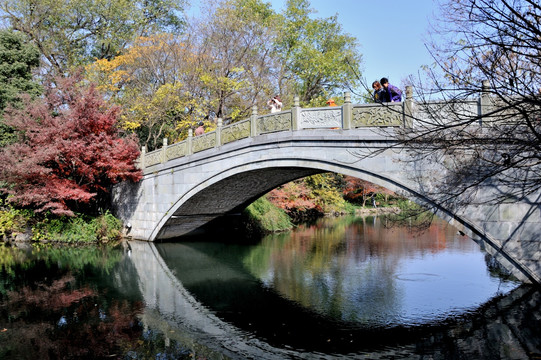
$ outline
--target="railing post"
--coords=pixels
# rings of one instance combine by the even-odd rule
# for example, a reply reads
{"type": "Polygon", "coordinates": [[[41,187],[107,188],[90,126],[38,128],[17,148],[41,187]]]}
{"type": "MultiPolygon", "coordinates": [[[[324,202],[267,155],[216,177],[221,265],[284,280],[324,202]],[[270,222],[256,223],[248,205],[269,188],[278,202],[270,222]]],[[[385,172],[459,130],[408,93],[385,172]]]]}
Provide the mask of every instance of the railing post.
{"type": "Polygon", "coordinates": [[[193,131],[192,129],[188,129],[188,138],[186,139],[187,143],[187,155],[189,155],[193,154],[193,149],[192,145],[193,141],[193,131]]]}
{"type": "Polygon", "coordinates": [[[257,111],[258,109],[256,105],[255,104],[252,108],[252,114],[250,120],[250,126],[251,124],[250,132],[250,136],[253,137],[257,136],[258,135],[257,130],[258,132],[257,125],[257,121],[258,113],[257,111]]]}
{"type": "Polygon", "coordinates": [[[222,125],[223,123],[221,118],[218,118],[217,120],[216,137],[216,142],[215,147],[218,147],[222,145],[221,140],[221,135],[222,125]]]}
{"type": "Polygon", "coordinates": [[[292,130],[297,131],[295,130],[299,130],[299,125],[301,114],[301,110],[300,105],[299,96],[295,96],[294,99],[294,104],[292,108],[291,107],[292,117],[292,130]]]}
{"type": "Polygon", "coordinates": [[[140,168],[143,169],[145,168],[145,163],[146,151],[146,147],[144,146],[143,145],[141,149],[140,160],[140,168]]]}
{"type": "Polygon", "coordinates": [[[404,117],[403,121],[406,128],[412,128],[413,126],[413,101],[414,103],[413,94],[413,90],[412,86],[406,86],[406,98],[403,107],[404,117]]]}
{"type": "Polygon", "coordinates": [[[351,129],[352,125],[352,113],[353,107],[351,101],[351,96],[350,92],[345,92],[344,95],[344,103],[342,106],[342,128],[345,129],[351,129]]]}
{"type": "Polygon", "coordinates": [[[167,138],[163,138],[163,142],[161,158],[161,162],[164,163],[167,161],[166,156],[166,151],[168,144],[168,140],[167,138]]]}
{"type": "Polygon", "coordinates": [[[490,102],[489,96],[490,82],[487,80],[483,80],[482,83],[482,89],[480,99],[479,97],[478,107],[479,125],[482,125],[483,121],[483,115],[489,112],[489,108],[490,102]]]}

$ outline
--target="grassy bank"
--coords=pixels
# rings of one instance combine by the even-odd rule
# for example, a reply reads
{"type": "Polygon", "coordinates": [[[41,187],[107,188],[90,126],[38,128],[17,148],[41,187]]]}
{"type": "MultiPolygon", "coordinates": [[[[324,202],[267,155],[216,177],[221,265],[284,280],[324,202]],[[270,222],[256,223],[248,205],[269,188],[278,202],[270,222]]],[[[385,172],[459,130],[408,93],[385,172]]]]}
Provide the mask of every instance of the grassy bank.
{"type": "Polygon", "coordinates": [[[15,209],[9,206],[3,206],[0,211],[0,240],[6,241],[28,241],[46,243],[61,243],[80,244],[103,243],[120,240],[122,236],[122,222],[108,212],[100,216],[94,217],[78,214],[74,217],[68,217],[50,218],[46,216],[40,216],[28,210],[21,210],[15,209]]]}
{"type": "Polygon", "coordinates": [[[258,232],[265,233],[283,231],[291,229],[293,225],[287,213],[273,204],[264,196],[263,196],[248,206],[244,212],[247,216],[252,226],[254,226],[258,232]]]}

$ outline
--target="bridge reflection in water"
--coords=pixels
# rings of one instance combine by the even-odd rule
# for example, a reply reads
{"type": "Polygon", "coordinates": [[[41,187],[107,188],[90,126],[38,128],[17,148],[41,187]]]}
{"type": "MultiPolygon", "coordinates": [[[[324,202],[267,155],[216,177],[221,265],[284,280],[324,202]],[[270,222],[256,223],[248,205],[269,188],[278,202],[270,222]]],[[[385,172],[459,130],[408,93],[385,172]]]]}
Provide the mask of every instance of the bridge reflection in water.
{"type": "Polygon", "coordinates": [[[146,303],[146,309],[142,320],[147,326],[160,330],[170,338],[179,342],[212,359],[236,358],[240,359],[329,358],[383,358],[390,357],[419,358],[430,356],[437,358],[459,358],[465,354],[480,359],[506,358],[521,359],[541,354],[541,337],[539,333],[541,295],[538,289],[528,286],[519,287],[503,297],[498,298],[484,305],[474,313],[422,326],[361,328],[320,316],[312,310],[302,307],[295,301],[287,300],[265,287],[254,277],[247,272],[240,271],[221,256],[219,261],[209,252],[197,251],[196,247],[179,244],[156,245],[152,243],[132,241],[130,255],[139,277],[139,287],[146,303]],[[215,286],[214,303],[219,310],[221,296],[252,297],[260,313],[259,319],[244,318],[236,313],[227,314],[227,309],[221,312],[219,317],[197,300],[187,288],[201,283],[210,288],[215,286]],[[164,259],[175,257],[179,251],[199,266],[190,273],[189,264],[170,267],[164,259]],[[278,317],[291,318],[295,321],[284,327],[279,323],[265,328],[258,325],[258,332],[249,331],[254,322],[272,320],[278,317]],[[240,285],[226,295],[216,285],[221,281],[240,285]],[[183,270],[182,276],[177,276],[174,272],[183,270]],[[183,284],[179,278],[185,279],[189,283],[183,284]]]}

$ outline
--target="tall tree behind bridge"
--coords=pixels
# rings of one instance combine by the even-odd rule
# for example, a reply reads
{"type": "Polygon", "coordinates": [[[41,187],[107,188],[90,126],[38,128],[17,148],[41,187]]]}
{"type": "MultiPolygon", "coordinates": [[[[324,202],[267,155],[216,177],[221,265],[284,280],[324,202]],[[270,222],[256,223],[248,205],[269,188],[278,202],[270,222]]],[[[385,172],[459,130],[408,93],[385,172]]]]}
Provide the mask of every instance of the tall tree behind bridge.
{"type": "Polygon", "coordinates": [[[11,142],[15,139],[15,135],[14,130],[4,124],[3,117],[4,110],[9,106],[13,106],[17,107],[21,105],[20,94],[25,93],[35,97],[41,93],[41,86],[33,80],[33,70],[38,67],[40,55],[36,47],[26,41],[23,35],[8,30],[4,30],[0,32],[0,148],[11,142]]]}
{"type": "Polygon", "coordinates": [[[358,49],[358,42],[354,37],[344,32],[336,16],[325,18],[313,18],[315,11],[311,8],[309,0],[287,0],[285,9],[279,19],[278,35],[276,39],[276,47],[280,58],[279,79],[279,91],[290,96],[295,92],[306,106],[324,106],[328,98],[334,96],[340,96],[344,90],[354,90],[360,87],[359,78],[362,57],[358,49]]]}
{"type": "Polygon", "coordinates": [[[118,54],[138,36],[143,36],[161,31],[177,32],[184,26],[182,15],[184,0],[138,0],[116,1],[86,0],[3,0],[0,4],[0,15],[11,28],[27,35],[38,48],[43,58],[43,68],[45,72],[55,75],[64,75],[73,67],[88,63],[92,59],[112,58],[118,54]]]}
{"type": "Polygon", "coordinates": [[[496,203],[513,198],[521,199],[528,198],[539,207],[541,184],[541,27],[541,5],[537,0],[448,0],[442,2],[442,20],[437,23],[432,47],[437,67],[429,70],[427,83],[417,85],[420,110],[425,111],[424,121],[415,122],[415,128],[408,135],[405,142],[421,158],[431,151],[432,160],[444,165],[448,171],[444,181],[435,185],[431,192],[434,197],[451,209],[471,202],[480,186],[489,186],[497,190],[493,196],[482,201],[496,203]],[[468,100],[476,100],[481,96],[481,116],[475,103],[466,111],[463,103],[468,100]],[[428,103],[435,98],[443,100],[440,104],[428,103]]]}
{"type": "Polygon", "coordinates": [[[257,105],[261,112],[266,112],[266,101],[277,93],[281,95],[287,108],[292,105],[294,95],[300,94],[305,104],[324,105],[326,98],[353,86],[351,69],[360,66],[361,56],[357,53],[355,40],[343,32],[335,18],[311,20],[308,1],[292,2],[283,14],[277,14],[268,3],[258,0],[225,0],[217,3],[209,1],[202,16],[189,21],[186,32],[181,36],[161,34],[140,38],[116,58],[98,60],[87,68],[89,78],[99,83],[113,102],[122,106],[122,122],[125,129],[136,132],[149,151],[160,146],[162,138],[166,137],[172,143],[184,139],[197,121],[204,120],[209,130],[216,124],[204,119],[206,115],[213,115],[232,122],[249,117],[253,106],[257,105]],[[302,29],[305,24],[311,29],[286,44],[289,30],[294,31],[293,27],[302,29]]]}
{"type": "Polygon", "coordinates": [[[235,120],[248,116],[253,105],[262,106],[275,90],[273,70],[277,65],[277,59],[273,51],[277,31],[275,27],[276,15],[268,3],[258,0],[229,0],[216,3],[212,1],[208,2],[203,12],[207,14],[192,23],[190,28],[199,64],[201,85],[207,90],[212,109],[218,117],[235,120]]]}
{"type": "Polygon", "coordinates": [[[137,133],[142,145],[151,151],[161,145],[163,138],[168,138],[170,143],[185,139],[189,128],[193,128],[198,120],[203,118],[209,107],[207,92],[199,78],[205,70],[200,67],[189,38],[185,42],[170,34],[159,34],[152,36],[139,38],[122,54],[110,60],[106,59],[98,60],[87,67],[87,78],[98,84],[99,89],[105,92],[111,103],[119,105],[122,109],[120,124],[126,130],[137,133]]]}

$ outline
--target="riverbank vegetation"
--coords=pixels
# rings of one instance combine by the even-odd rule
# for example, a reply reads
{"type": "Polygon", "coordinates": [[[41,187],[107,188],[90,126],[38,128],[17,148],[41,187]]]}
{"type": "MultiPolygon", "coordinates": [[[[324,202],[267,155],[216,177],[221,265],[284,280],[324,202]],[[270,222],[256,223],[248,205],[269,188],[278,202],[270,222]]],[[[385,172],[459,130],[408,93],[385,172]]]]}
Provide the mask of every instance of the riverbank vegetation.
{"type": "Polygon", "coordinates": [[[98,244],[117,243],[122,237],[122,222],[107,211],[103,214],[95,216],[80,214],[74,214],[74,216],[55,216],[41,215],[29,210],[25,210],[17,209],[9,205],[0,206],[0,240],[8,243],[13,241],[20,242],[59,243],[79,245],[90,244],[98,244]]]}
{"type": "Polygon", "coordinates": [[[267,232],[275,232],[287,230],[292,227],[292,221],[285,211],[284,211],[270,202],[267,197],[263,196],[255,201],[246,208],[245,212],[251,225],[255,228],[252,230],[258,233],[267,232]]]}
{"type": "Polygon", "coordinates": [[[288,229],[299,223],[309,221],[325,216],[336,216],[348,214],[368,215],[387,214],[398,214],[402,211],[406,211],[405,215],[411,212],[417,214],[420,210],[415,204],[389,190],[369,182],[341,174],[329,173],[323,173],[290,182],[271,191],[248,207],[246,211],[250,219],[256,222],[262,231],[270,232],[288,229]],[[278,214],[287,215],[287,219],[283,221],[283,216],[278,214]]]}

